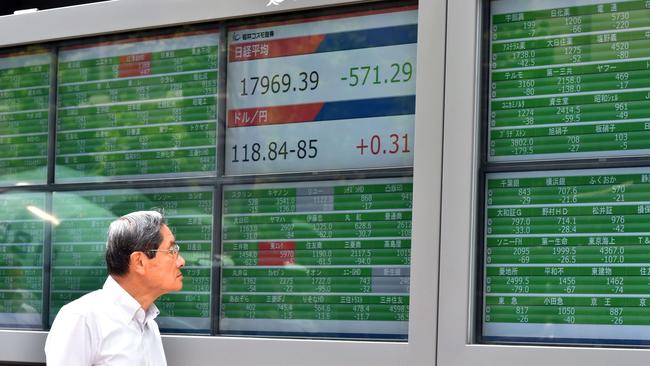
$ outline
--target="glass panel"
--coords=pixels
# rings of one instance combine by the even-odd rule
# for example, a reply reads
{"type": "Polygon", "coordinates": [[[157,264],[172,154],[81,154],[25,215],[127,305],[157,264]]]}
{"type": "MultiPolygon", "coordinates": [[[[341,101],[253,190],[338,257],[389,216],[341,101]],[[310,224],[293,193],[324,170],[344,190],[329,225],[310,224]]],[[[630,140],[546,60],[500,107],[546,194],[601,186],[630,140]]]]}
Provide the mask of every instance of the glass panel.
{"type": "Polygon", "coordinates": [[[647,88],[650,69],[648,61],[650,41],[646,28],[650,25],[650,10],[646,1],[539,1],[533,2],[503,0],[491,2],[490,54],[489,161],[503,161],[641,155],[650,153],[650,125],[647,120],[650,116],[650,95],[647,88]]]}
{"type": "Polygon", "coordinates": [[[50,217],[46,212],[45,193],[5,193],[0,195],[0,327],[25,328],[41,328],[42,322],[43,261],[45,229],[44,221],[50,217]]]}
{"type": "Polygon", "coordinates": [[[218,53],[219,34],[215,31],[199,31],[130,39],[63,48],[59,53],[56,181],[61,182],[215,175],[216,141],[218,53]]]}
{"type": "Polygon", "coordinates": [[[408,333],[411,230],[412,185],[410,177],[394,179],[228,186],[224,188],[222,247],[222,274],[220,332],[226,334],[397,339],[406,340],[408,333]]]}
{"type": "Polygon", "coordinates": [[[650,275],[650,225],[650,167],[625,169],[554,171],[488,174],[487,183],[485,283],[483,336],[488,340],[518,340],[560,342],[650,344],[649,328],[650,322],[650,287],[647,282],[650,275]]]}
{"type": "Polygon", "coordinates": [[[106,278],[105,250],[106,234],[109,224],[118,217],[133,211],[156,208],[164,210],[168,225],[176,237],[177,242],[186,261],[183,291],[162,296],[156,303],[161,311],[157,321],[162,331],[210,332],[210,306],[212,255],[212,224],[213,190],[206,188],[175,188],[167,189],[125,190],[69,192],[55,192],[53,200],[54,215],[61,221],[53,230],[50,317],[51,322],[62,305],[102,286],[106,278]]]}
{"type": "Polygon", "coordinates": [[[337,170],[412,166],[413,161],[417,24],[417,11],[415,6],[410,6],[238,27],[229,30],[227,112],[225,171],[229,175],[337,170]]]}
{"type": "Polygon", "coordinates": [[[6,54],[0,54],[0,185],[5,185],[45,183],[47,176],[47,157],[49,102],[51,77],[50,72],[52,56],[48,51],[40,49],[6,54]]]}

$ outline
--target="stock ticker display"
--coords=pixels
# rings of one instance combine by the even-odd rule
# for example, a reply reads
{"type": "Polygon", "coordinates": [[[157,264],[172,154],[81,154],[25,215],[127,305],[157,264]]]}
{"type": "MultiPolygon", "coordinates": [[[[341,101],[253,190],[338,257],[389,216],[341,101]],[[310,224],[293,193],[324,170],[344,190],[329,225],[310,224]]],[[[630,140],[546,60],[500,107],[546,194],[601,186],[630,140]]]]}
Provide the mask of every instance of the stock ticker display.
{"type": "Polygon", "coordinates": [[[525,161],[539,159],[557,159],[640,155],[650,152],[649,94],[647,84],[650,67],[647,48],[650,43],[650,33],[644,28],[650,25],[650,5],[643,1],[608,2],[596,1],[542,2],[532,3],[509,1],[494,1],[492,5],[490,45],[489,161],[525,161]],[[547,4],[548,8],[542,8],[539,4],[547,4]]]}
{"type": "Polygon", "coordinates": [[[184,285],[182,291],[162,296],[156,303],[161,312],[157,321],[162,330],[179,331],[210,332],[210,306],[212,255],[212,226],[213,192],[210,188],[189,188],[63,192],[55,192],[53,196],[53,214],[61,222],[54,226],[52,236],[52,261],[50,281],[50,323],[63,305],[89,292],[101,288],[107,276],[105,258],[106,233],[110,223],[119,217],[130,212],[155,208],[164,210],[167,224],[174,234],[186,262],[184,270],[184,285]]]}
{"type": "Polygon", "coordinates": [[[417,6],[411,3],[320,14],[303,18],[242,25],[186,27],[175,32],[164,30],[65,42],[48,50],[36,49],[0,54],[0,186],[38,185],[25,192],[12,188],[0,194],[0,327],[48,328],[63,305],[103,286],[107,275],[104,257],[107,227],[115,219],[132,211],[156,209],[163,211],[185,259],[183,291],[162,296],[156,303],[161,312],[157,320],[163,332],[238,335],[278,335],[332,338],[408,340],[413,184],[408,169],[413,166],[417,29],[417,6]],[[259,176],[276,175],[260,185],[240,176],[259,176]],[[379,179],[358,171],[382,171],[379,179]]]}
{"type": "Polygon", "coordinates": [[[37,49],[0,54],[0,185],[20,183],[37,184],[46,182],[47,173],[48,120],[49,116],[52,54],[46,50],[37,49]]]}
{"type": "Polygon", "coordinates": [[[45,228],[44,222],[36,215],[46,210],[45,193],[31,193],[21,192],[0,195],[0,327],[21,328],[40,328],[42,324],[43,302],[43,276],[45,228]]]}
{"type": "Polygon", "coordinates": [[[490,336],[571,339],[586,338],[608,340],[649,341],[646,331],[650,309],[645,305],[650,298],[650,233],[648,229],[650,220],[650,168],[629,168],[627,169],[555,171],[487,174],[484,334],[490,336]]]}
{"type": "Polygon", "coordinates": [[[649,344],[646,302],[650,293],[650,215],[650,172],[643,162],[631,159],[650,155],[650,90],[648,86],[650,63],[649,3],[645,1],[564,1],[522,2],[506,0],[490,2],[488,105],[486,125],[488,134],[487,165],[493,167],[506,163],[518,163],[520,167],[486,175],[483,233],[483,271],[482,338],[491,341],[632,344],[649,344]],[[599,169],[597,161],[617,159],[636,168],[599,169]],[[530,165],[540,161],[552,162],[559,170],[541,170],[530,165]],[[593,169],[579,169],[578,162],[591,159],[593,169]]]}
{"type": "Polygon", "coordinates": [[[178,177],[214,175],[216,154],[218,43],[220,38],[217,32],[204,31],[129,39],[63,48],[59,54],[58,85],[56,167],[56,181],[63,182],[178,177]]]}
{"type": "Polygon", "coordinates": [[[230,186],[225,189],[223,201],[222,264],[220,330],[227,333],[246,334],[283,334],[402,338],[407,337],[409,309],[412,185],[409,179],[388,179],[339,182],[318,182],[248,186],[230,186]]]}

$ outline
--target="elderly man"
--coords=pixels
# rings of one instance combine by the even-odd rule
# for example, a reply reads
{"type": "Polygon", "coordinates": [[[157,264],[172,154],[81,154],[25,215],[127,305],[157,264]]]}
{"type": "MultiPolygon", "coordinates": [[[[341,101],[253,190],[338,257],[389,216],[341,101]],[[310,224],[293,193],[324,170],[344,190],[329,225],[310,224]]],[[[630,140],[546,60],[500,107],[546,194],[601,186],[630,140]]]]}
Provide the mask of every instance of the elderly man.
{"type": "Polygon", "coordinates": [[[153,302],[164,293],[181,290],[183,277],[180,270],[185,264],[174,237],[161,214],[154,211],[140,211],[127,214],[111,223],[108,233],[106,260],[109,275],[102,288],[86,295],[64,306],[57,315],[46,341],[45,350],[48,365],[82,366],[99,365],[167,365],[158,327],[154,319],[160,313],[153,302]]]}

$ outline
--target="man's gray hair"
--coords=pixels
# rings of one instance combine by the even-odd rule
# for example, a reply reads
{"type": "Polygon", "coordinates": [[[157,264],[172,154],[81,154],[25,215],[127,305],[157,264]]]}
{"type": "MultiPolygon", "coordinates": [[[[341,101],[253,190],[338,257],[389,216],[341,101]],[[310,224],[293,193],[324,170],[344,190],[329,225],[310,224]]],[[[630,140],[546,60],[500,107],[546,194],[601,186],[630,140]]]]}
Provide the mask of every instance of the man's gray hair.
{"type": "Polygon", "coordinates": [[[161,228],[165,223],[165,218],[159,211],[137,211],[123,216],[117,219],[110,224],[108,231],[108,237],[106,245],[106,261],[109,274],[118,275],[123,275],[128,273],[130,260],[130,256],[133,252],[140,251],[144,252],[149,258],[153,258],[156,254],[150,250],[157,250],[163,239],[161,232],[161,228]]]}

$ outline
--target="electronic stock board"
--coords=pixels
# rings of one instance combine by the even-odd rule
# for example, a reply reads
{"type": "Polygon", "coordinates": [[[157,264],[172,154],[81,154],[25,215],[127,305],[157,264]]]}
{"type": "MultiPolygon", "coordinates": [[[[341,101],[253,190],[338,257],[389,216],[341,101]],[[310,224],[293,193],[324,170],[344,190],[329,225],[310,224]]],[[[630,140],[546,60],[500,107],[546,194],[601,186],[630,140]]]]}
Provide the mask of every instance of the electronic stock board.
{"type": "Polygon", "coordinates": [[[538,159],[613,157],[648,154],[650,150],[650,90],[648,86],[650,33],[645,29],[649,24],[650,4],[644,1],[568,1],[520,2],[507,0],[491,2],[489,113],[489,161],[524,161],[538,159]]]}
{"type": "Polygon", "coordinates": [[[608,169],[487,174],[487,183],[484,328],[483,335],[503,338],[522,337],[559,341],[570,340],[650,343],[648,335],[650,292],[650,168],[645,168],[608,169]]]}
{"type": "Polygon", "coordinates": [[[45,233],[45,223],[37,215],[46,211],[45,198],[45,193],[35,193],[16,192],[0,195],[0,327],[21,328],[38,328],[42,327],[43,291],[43,261],[45,233]]]}
{"type": "Polygon", "coordinates": [[[523,2],[506,0],[490,2],[488,116],[488,168],[503,162],[519,162],[518,172],[487,173],[485,181],[482,336],[487,341],[649,344],[646,302],[650,293],[650,253],[647,248],[650,241],[650,187],[650,171],[641,160],[625,159],[631,157],[647,157],[650,153],[650,90],[648,82],[650,32],[650,3],[643,1],[603,1],[595,0],[523,2]],[[614,158],[624,159],[637,168],[577,169],[576,159],[614,158]],[[561,170],[540,171],[529,164],[542,160],[551,161],[561,170]]]}
{"type": "Polygon", "coordinates": [[[0,54],[0,185],[13,185],[19,183],[27,183],[32,184],[45,183],[47,175],[47,156],[51,74],[50,70],[53,57],[48,51],[37,49],[4,54],[0,54]]]}
{"type": "Polygon", "coordinates": [[[162,296],[156,303],[161,312],[157,320],[161,329],[169,331],[187,331],[208,333],[210,329],[210,307],[212,255],[212,227],[213,189],[196,187],[192,188],[165,188],[137,190],[114,190],[71,192],[55,192],[53,196],[53,211],[60,223],[53,228],[52,241],[52,256],[50,296],[50,323],[63,305],[89,292],[101,288],[107,276],[105,258],[106,232],[110,223],[117,218],[130,212],[155,208],[164,210],[167,223],[174,234],[186,264],[183,270],[185,276],[183,290],[162,296]]]}
{"type": "Polygon", "coordinates": [[[409,309],[412,187],[411,178],[392,178],[380,180],[371,180],[235,186],[225,187],[223,200],[222,267],[220,331],[226,334],[257,334],[384,338],[403,339],[407,338],[409,309]]]}
{"type": "MultiPolygon", "coordinates": [[[[41,236],[27,247],[35,258],[14,268],[14,242],[0,243],[0,271],[23,276],[25,280],[5,279],[0,294],[5,315],[0,310],[0,326],[13,326],[13,318],[38,329],[44,312],[51,323],[62,305],[102,286],[106,278],[104,257],[106,229],[112,220],[131,211],[162,208],[186,260],[183,291],[166,295],[156,302],[162,313],[157,319],[163,331],[405,340],[408,336],[412,188],[411,177],[392,178],[295,182],[295,176],[283,176],[268,184],[224,184],[222,197],[215,200],[214,187],[129,188],[122,182],[114,189],[96,190],[95,182],[147,180],[160,183],[168,178],[218,177],[218,151],[225,151],[225,175],[256,175],[274,173],[352,172],[365,169],[409,168],[413,165],[417,26],[417,6],[388,7],[228,28],[225,137],[217,139],[220,36],[214,28],[121,37],[64,45],[57,51],[56,106],[49,106],[50,65],[53,57],[48,53],[17,57],[18,68],[5,74],[0,68],[0,100],[21,108],[0,113],[1,129],[0,144],[17,145],[0,154],[0,166],[39,167],[36,183],[46,183],[48,109],[56,110],[54,161],[54,183],[81,183],[85,187],[75,191],[53,189],[49,222],[28,215],[29,229],[41,236]],[[48,274],[43,272],[43,227],[51,226],[51,264],[48,274]],[[222,220],[222,255],[213,257],[213,222],[222,220]],[[220,286],[213,286],[212,270],[218,264],[222,265],[220,286]],[[19,99],[14,89],[39,101],[39,108],[19,99]],[[28,73],[35,85],[20,84],[19,71],[28,73]],[[214,201],[221,206],[222,218],[213,217],[214,201]],[[25,141],[16,139],[25,132],[38,136],[25,141]],[[18,303],[7,293],[18,290],[22,297],[18,303]],[[212,313],[214,300],[219,302],[219,313],[212,313]],[[43,292],[43,280],[49,281],[48,293],[43,292]],[[29,146],[30,154],[16,155],[29,146]],[[15,118],[30,119],[23,124],[15,118]]],[[[1,222],[7,234],[21,220],[9,217],[1,222]]],[[[25,196],[44,200],[29,205],[45,207],[45,193],[25,196]]],[[[11,185],[29,177],[5,174],[11,185]]]]}
{"type": "Polygon", "coordinates": [[[56,182],[88,181],[196,176],[210,176],[215,174],[217,110],[218,50],[219,32],[206,30],[167,35],[154,36],[65,47],[59,51],[56,165],[56,182]]]}
{"type": "Polygon", "coordinates": [[[225,174],[232,175],[396,167],[412,167],[413,157],[416,65],[417,7],[412,6],[236,27],[228,32],[227,110],[225,174]]]}
{"type": "MultiPolygon", "coordinates": [[[[396,7],[234,27],[228,33],[227,101],[225,161],[225,174],[232,175],[315,172],[413,166],[417,13],[416,6],[396,7]]],[[[384,180],[329,181],[225,186],[222,205],[222,261],[219,332],[225,334],[407,339],[408,330],[412,185],[410,178],[388,178],[384,180]]]]}

